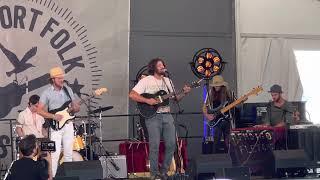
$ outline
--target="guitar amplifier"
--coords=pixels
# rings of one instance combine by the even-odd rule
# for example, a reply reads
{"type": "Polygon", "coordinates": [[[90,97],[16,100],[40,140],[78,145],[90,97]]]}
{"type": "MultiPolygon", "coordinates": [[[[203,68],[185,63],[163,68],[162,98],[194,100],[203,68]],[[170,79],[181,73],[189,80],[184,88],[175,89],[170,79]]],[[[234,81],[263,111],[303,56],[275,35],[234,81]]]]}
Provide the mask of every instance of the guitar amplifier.
{"type": "Polygon", "coordinates": [[[126,156],[124,155],[118,155],[116,156],[101,156],[99,159],[101,163],[103,171],[103,178],[117,178],[115,179],[122,178],[127,178],[127,171],[126,156]]]}

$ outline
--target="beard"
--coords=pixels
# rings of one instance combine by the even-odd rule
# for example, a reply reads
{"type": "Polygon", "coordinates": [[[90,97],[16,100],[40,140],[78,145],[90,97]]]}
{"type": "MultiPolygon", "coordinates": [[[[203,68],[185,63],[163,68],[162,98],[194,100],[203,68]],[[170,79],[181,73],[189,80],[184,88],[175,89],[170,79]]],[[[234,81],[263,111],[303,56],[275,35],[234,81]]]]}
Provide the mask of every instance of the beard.
{"type": "Polygon", "coordinates": [[[159,75],[165,75],[165,72],[162,70],[156,69],[155,73],[159,75]]]}
{"type": "Polygon", "coordinates": [[[276,97],[278,98],[274,99],[274,102],[278,103],[279,101],[280,103],[280,97],[276,97]]]}

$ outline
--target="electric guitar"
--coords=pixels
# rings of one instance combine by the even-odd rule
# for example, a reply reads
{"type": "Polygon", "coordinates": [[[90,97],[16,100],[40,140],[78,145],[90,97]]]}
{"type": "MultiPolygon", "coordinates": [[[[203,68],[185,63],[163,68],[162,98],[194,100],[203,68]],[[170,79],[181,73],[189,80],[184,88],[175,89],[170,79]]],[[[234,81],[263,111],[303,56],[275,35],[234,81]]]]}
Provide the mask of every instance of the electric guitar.
{"type": "MultiPolygon", "coordinates": [[[[68,121],[75,118],[75,115],[70,113],[69,103],[70,105],[71,101],[67,101],[59,108],[52,110],[49,111],[49,113],[62,115],[64,117],[59,121],[55,121],[57,120],[50,119],[50,124],[53,129],[58,130],[62,129],[68,121]]],[[[82,104],[91,98],[96,96],[100,96],[103,93],[107,92],[107,88],[101,88],[97,89],[89,96],[83,99],[82,98],[80,102],[79,103],[80,106],[82,104]]]]}
{"type": "MultiPolygon", "coordinates": [[[[137,108],[141,116],[142,116],[145,118],[149,118],[153,117],[156,113],[159,107],[164,106],[168,106],[169,104],[169,99],[175,97],[174,92],[169,93],[169,94],[165,91],[164,90],[160,90],[154,94],[144,93],[140,95],[146,98],[153,98],[157,100],[158,102],[158,104],[154,105],[150,105],[146,103],[142,103],[138,102],[137,104],[137,108]]],[[[194,82],[193,81],[189,87],[191,88],[195,88],[200,87],[200,82],[204,79],[200,79],[199,81],[194,82]]],[[[183,93],[183,90],[180,90],[177,94],[178,97],[178,95],[183,93]]]]}
{"type": "Polygon", "coordinates": [[[230,109],[241,103],[245,102],[248,98],[249,96],[256,95],[262,91],[263,91],[263,88],[260,86],[258,86],[254,88],[246,94],[240,97],[240,98],[229,104],[226,102],[218,107],[214,109],[210,110],[208,110],[208,114],[212,114],[216,117],[220,117],[217,119],[215,119],[207,122],[207,123],[210,128],[214,128],[216,126],[223,120],[227,118],[228,118],[229,115],[224,113],[228,112],[230,109]]]}

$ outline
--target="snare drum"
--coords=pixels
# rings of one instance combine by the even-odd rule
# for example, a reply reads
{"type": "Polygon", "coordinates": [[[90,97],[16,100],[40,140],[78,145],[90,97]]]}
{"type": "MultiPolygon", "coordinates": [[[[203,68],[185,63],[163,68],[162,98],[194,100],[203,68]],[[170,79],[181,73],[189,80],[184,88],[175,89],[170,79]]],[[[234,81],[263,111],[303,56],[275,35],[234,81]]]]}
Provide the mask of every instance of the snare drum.
{"type": "Polygon", "coordinates": [[[83,138],[79,135],[77,135],[74,137],[73,150],[75,151],[79,151],[83,149],[85,148],[83,147],[85,147],[83,138]]]}

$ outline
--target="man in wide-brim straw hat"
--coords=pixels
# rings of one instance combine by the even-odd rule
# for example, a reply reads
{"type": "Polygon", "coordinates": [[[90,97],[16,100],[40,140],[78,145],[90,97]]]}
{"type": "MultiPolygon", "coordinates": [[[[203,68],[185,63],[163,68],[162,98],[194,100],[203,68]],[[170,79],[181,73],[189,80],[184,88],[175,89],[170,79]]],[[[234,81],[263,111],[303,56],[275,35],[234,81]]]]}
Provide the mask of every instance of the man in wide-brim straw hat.
{"type": "Polygon", "coordinates": [[[50,86],[45,89],[42,93],[40,97],[38,113],[39,114],[44,117],[50,119],[50,139],[55,142],[56,147],[56,151],[52,153],[52,172],[53,176],[55,176],[57,169],[61,150],[63,145],[64,162],[68,162],[72,161],[73,145],[74,133],[74,129],[72,121],[67,121],[61,129],[57,129],[57,122],[61,122],[63,116],[59,114],[49,113],[47,109],[50,111],[55,110],[62,107],[66,102],[71,101],[68,111],[70,113],[74,113],[79,112],[80,108],[79,103],[76,99],[74,94],[71,88],[64,84],[64,80],[65,74],[64,70],[60,67],[54,67],[49,70],[50,78],[50,86]]]}
{"type": "MultiPolygon", "coordinates": [[[[224,81],[223,77],[221,75],[217,75],[212,78],[209,83],[209,87],[207,95],[205,102],[203,106],[203,113],[207,120],[215,122],[214,121],[219,119],[223,117],[224,116],[217,116],[217,117],[212,114],[208,114],[208,109],[210,110],[214,109],[231,101],[231,94],[228,89],[228,83],[224,81]]],[[[226,112],[225,114],[229,114],[230,116],[228,118],[224,118],[215,128],[214,133],[214,144],[213,149],[212,148],[213,153],[217,153],[221,146],[223,146],[226,153],[228,147],[227,145],[229,141],[228,140],[229,135],[230,131],[230,122],[229,118],[231,117],[230,113],[226,112]],[[224,145],[221,141],[221,138],[222,134],[224,138],[224,145]]]]}

